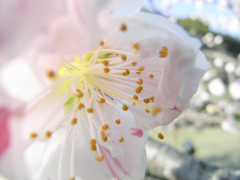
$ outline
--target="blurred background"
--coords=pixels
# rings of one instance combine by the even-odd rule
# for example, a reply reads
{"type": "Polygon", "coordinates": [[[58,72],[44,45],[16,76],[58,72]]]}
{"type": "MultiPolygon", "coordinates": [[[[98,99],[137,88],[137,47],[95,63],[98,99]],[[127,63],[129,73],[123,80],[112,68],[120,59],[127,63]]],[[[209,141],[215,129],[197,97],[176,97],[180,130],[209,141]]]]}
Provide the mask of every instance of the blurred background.
{"type": "Polygon", "coordinates": [[[161,127],[157,130],[163,133],[165,137],[164,141],[154,140],[157,136],[150,131],[150,138],[147,145],[148,163],[148,170],[146,174],[146,180],[168,179],[193,180],[207,179],[218,180],[239,180],[240,178],[240,0],[145,0],[144,6],[142,11],[160,14],[166,17],[171,21],[177,23],[190,33],[189,34],[198,38],[202,41],[203,45],[202,50],[211,64],[212,68],[205,75],[198,90],[186,111],[173,123],[167,127],[161,127]]]}

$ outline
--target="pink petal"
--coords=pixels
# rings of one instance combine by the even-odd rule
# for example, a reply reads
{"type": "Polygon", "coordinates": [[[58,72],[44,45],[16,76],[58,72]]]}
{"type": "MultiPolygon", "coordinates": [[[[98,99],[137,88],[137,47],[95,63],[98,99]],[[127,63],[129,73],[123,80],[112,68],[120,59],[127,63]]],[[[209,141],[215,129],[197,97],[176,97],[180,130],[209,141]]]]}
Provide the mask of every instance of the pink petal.
{"type": "Polygon", "coordinates": [[[143,131],[141,129],[137,128],[132,128],[129,130],[135,131],[131,133],[131,135],[136,136],[140,138],[143,136],[143,131]]]}
{"type": "Polygon", "coordinates": [[[9,146],[10,144],[10,138],[8,126],[8,116],[9,118],[8,110],[4,109],[5,108],[0,108],[0,158],[9,146]]]}

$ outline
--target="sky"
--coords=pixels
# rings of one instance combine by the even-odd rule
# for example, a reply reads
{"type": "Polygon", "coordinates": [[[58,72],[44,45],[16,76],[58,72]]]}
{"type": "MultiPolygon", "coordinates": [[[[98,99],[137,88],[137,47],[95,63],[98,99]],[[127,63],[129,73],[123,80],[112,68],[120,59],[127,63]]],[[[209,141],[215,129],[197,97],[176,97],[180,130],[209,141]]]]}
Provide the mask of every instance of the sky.
{"type": "MultiPolygon", "coordinates": [[[[163,9],[161,8],[162,0],[153,0],[154,2],[155,8],[159,9],[161,13],[162,13],[167,16],[173,16],[179,18],[188,18],[193,14],[202,14],[206,19],[210,17],[211,17],[212,21],[214,22],[215,26],[210,26],[210,29],[216,32],[217,32],[230,35],[234,37],[240,38],[240,28],[236,28],[236,23],[233,21],[231,24],[228,18],[232,18],[234,17],[234,13],[229,9],[228,9],[224,11],[219,11],[216,5],[216,4],[211,3],[207,3],[202,10],[197,10],[197,9],[194,4],[188,4],[183,0],[179,0],[178,3],[172,6],[167,9],[163,9]],[[216,24],[218,23],[216,22],[222,22],[222,28],[219,28],[216,24]],[[235,31],[230,31],[227,27],[231,27],[231,29],[239,29],[235,31]]],[[[147,2],[147,0],[145,0],[144,6],[149,9],[151,9],[151,8],[147,2]]]]}

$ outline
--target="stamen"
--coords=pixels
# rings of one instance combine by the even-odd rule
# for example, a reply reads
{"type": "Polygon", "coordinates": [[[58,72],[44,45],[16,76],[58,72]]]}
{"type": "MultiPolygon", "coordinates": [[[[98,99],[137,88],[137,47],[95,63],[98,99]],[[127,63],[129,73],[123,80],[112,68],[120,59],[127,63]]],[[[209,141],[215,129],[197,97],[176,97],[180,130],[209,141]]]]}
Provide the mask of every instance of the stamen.
{"type": "Polygon", "coordinates": [[[100,62],[106,66],[108,66],[109,62],[108,60],[102,60],[104,61],[100,62]]]}
{"type": "Polygon", "coordinates": [[[136,74],[141,74],[141,72],[136,72],[136,74]]]}
{"type": "Polygon", "coordinates": [[[92,108],[88,108],[87,111],[89,113],[93,113],[93,109],[92,108]]]}
{"type": "Polygon", "coordinates": [[[68,180],[75,180],[75,178],[71,178],[68,180]]]}
{"type": "Polygon", "coordinates": [[[141,77],[138,82],[137,80],[136,83],[141,85],[142,83],[143,85],[143,79],[141,77]]]}
{"type": "Polygon", "coordinates": [[[122,136],[119,140],[120,144],[121,143],[125,140],[124,139],[122,136]]]}
{"type": "Polygon", "coordinates": [[[104,124],[106,125],[102,126],[102,130],[105,131],[109,128],[108,124],[104,124]]]}
{"type": "Polygon", "coordinates": [[[124,61],[128,60],[127,59],[127,56],[125,55],[121,55],[121,59],[124,61]]]}
{"type": "Polygon", "coordinates": [[[133,43],[133,48],[138,51],[139,49],[140,51],[140,44],[139,43],[135,43],[134,45],[133,43]]]}
{"type": "Polygon", "coordinates": [[[50,131],[46,131],[45,136],[45,137],[50,138],[52,134],[50,131]]]}
{"type": "MultiPolygon", "coordinates": [[[[140,102],[135,100],[135,99],[129,97],[117,92],[107,88],[101,85],[92,79],[89,80],[99,88],[103,90],[105,90],[105,91],[117,96],[122,98],[131,102],[133,102],[137,104],[141,107],[145,108],[146,109],[152,110],[152,107],[144,104],[140,102]]],[[[143,87],[141,87],[139,88],[143,89],[143,87]]]]}
{"type": "Polygon", "coordinates": [[[90,142],[91,146],[93,144],[96,144],[96,139],[91,139],[90,142]]]}
{"type": "Polygon", "coordinates": [[[139,94],[140,94],[143,89],[143,87],[142,86],[138,86],[135,90],[136,93],[139,94]]]}
{"type": "Polygon", "coordinates": [[[106,73],[110,72],[110,69],[107,67],[106,67],[102,70],[104,70],[104,73],[106,73]]]}
{"type": "Polygon", "coordinates": [[[77,89],[76,88],[77,94],[74,95],[79,98],[83,97],[83,92],[82,94],[81,90],[77,89]]]}
{"type": "Polygon", "coordinates": [[[104,98],[100,98],[99,101],[100,104],[104,104],[105,103],[105,99],[104,98]]]}
{"type": "Polygon", "coordinates": [[[141,67],[136,70],[140,71],[144,71],[145,69],[142,65],[141,67]]]}
{"type": "MultiPolygon", "coordinates": [[[[138,96],[136,94],[135,96],[134,94],[133,99],[138,100],[138,96]]],[[[136,103],[133,103],[134,106],[136,103]]]]}
{"type": "Polygon", "coordinates": [[[162,46],[164,47],[160,50],[162,51],[159,51],[159,55],[160,53],[159,57],[164,58],[168,56],[168,48],[166,46],[162,46]]]}
{"type": "Polygon", "coordinates": [[[131,66],[136,66],[137,64],[137,62],[135,61],[131,63],[133,65],[131,66]]]}
{"type": "Polygon", "coordinates": [[[92,151],[96,151],[97,147],[96,146],[97,141],[96,143],[96,139],[91,139],[90,141],[91,149],[92,151]]]}
{"type": "Polygon", "coordinates": [[[162,140],[164,139],[164,135],[161,133],[159,133],[158,136],[159,139],[162,140]]]}
{"type": "Polygon", "coordinates": [[[128,75],[130,74],[130,70],[128,69],[126,69],[127,76],[128,75]]]}
{"type": "Polygon", "coordinates": [[[154,78],[154,76],[155,75],[151,74],[150,73],[149,78],[154,78]]]}
{"type": "Polygon", "coordinates": [[[53,71],[49,71],[47,74],[48,77],[51,78],[55,77],[55,73],[53,71]]]}
{"type": "Polygon", "coordinates": [[[127,28],[126,24],[123,23],[120,28],[121,31],[126,31],[127,29],[127,28]]]}
{"type": "Polygon", "coordinates": [[[151,112],[147,109],[144,110],[148,113],[149,113],[151,112]]]}
{"type": "Polygon", "coordinates": [[[143,102],[147,104],[151,101],[147,98],[142,101],[145,101],[143,102]]]}
{"type": "Polygon", "coordinates": [[[118,126],[121,122],[120,119],[116,119],[118,120],[115,120],[115,122],[118,126]]]}
{"type": "Polygon", "coordinates": [[[104,155],[102,153],[100,157],[96,156],[95,155],[95,160],[99,162],[103,161],[104,159],[104,155]]]}
{"type": "Polygon", "coordinates": [[[77,118],[73,118],[71,121],[71,125],[75,125],[77,122],[77,118]]]}
{"type": "Polygon", "coordinates": [[[163,46],[162,51],[168,51],[168,48],[165,46],[163,46]]]}
{"type": "Polygon", "coordinates": [[[153,96],[148,99],[150,99],[153,104],[154,102],[154,98],[156,97],[153,96]]]}
{"type": "Polygon", "coordinates": [[[128,106],[127,105],[123,105],[122,109],[125,111],[129,110],[128,109],[128,106]]]}
{"type": "Polygon", "coordinates": [[[79,109],[77,110],[80,110],[85,107],[83,103],[79,103],[77,108],[79,109]]]}
{"type": "Polygon", "coordinates": [[[97,149],[96,145],[95,144],[91,144],[91,149],[92,151],[96,151],[97,149]]]}
{"type": "Polygon", "coordinates": [[[127,76],[127,72],[122,72],[123,77],[124,76],[127,76]]]}
{"type": "Polygon", "coordinates": [[[108,137],[105,135],[104,131],[101,131],[101,136],[103,141],[106,142],[107,142],[108,137]]]}
{"type": "Polygon", "coordinates": [[[100,41],[99,45],[102,46],[104,45],[104,41],[100,41]]]}
{"type": "Polygon", "coordinates": [[[37,137],[37,134],[35,133],[31,133],[30,135],[30,139],[31,138],[33,139],[37,137]]]}

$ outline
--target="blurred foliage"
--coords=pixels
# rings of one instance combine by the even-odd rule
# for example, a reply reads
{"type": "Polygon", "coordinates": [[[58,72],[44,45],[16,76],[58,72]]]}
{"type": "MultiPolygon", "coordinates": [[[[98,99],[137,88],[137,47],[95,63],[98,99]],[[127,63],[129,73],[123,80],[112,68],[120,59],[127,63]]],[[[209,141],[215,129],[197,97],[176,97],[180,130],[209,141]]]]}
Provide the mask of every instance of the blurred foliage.
{"type": "Polygon", "coordinates": [[[179,19],[178,22],[183,28],[190,32],[191,31],[195,31],[199,34],[198,35],[204,36],[206,33],[210,32],[210,31],[207,25],[205,25],[199,20],[183,19],[179,19]]]}
{"type": "Polygon", "coordinates": [[[194,34],[194,35],[200,38],[206,34],[210,32],[215,35],[219,35],[223,36],[224,40],[224,43],[215,49],[222,51],[224,51],[228,54],[236,57],[239,54],[240,50],[240,40],[236,38],[230,37],[232,36],[217,33],[210,30],[209,31],[208,25],[203,24],[200,20],[184,19],[179,19],[177,22],[185,29],[192,34],[193,32],[194,34]]]}
{"type": "MultiPolygon", "coordinates": [[[[162,128],[156,128],[163,133],[165,137],[164,142],[166,142],[180,151],[184,150],[182,145],[184,140],[190,140],[193,144],[196,149],[196,151],[194,155],[195,157],[213,165],[235,169],[239,169],[240,165],[240,158],[239,143],[235,143],[240,141],[240,131],[236,134],[230,134],[222,131],[221,127],[210,127],[199,130],[195,130],[190,128],[183,128],[177,129],[173,131],[166,131],[162,128]]],[[[150,131],[149,136],[155,139],[158,139],[154,132],[150,131]]]]}

